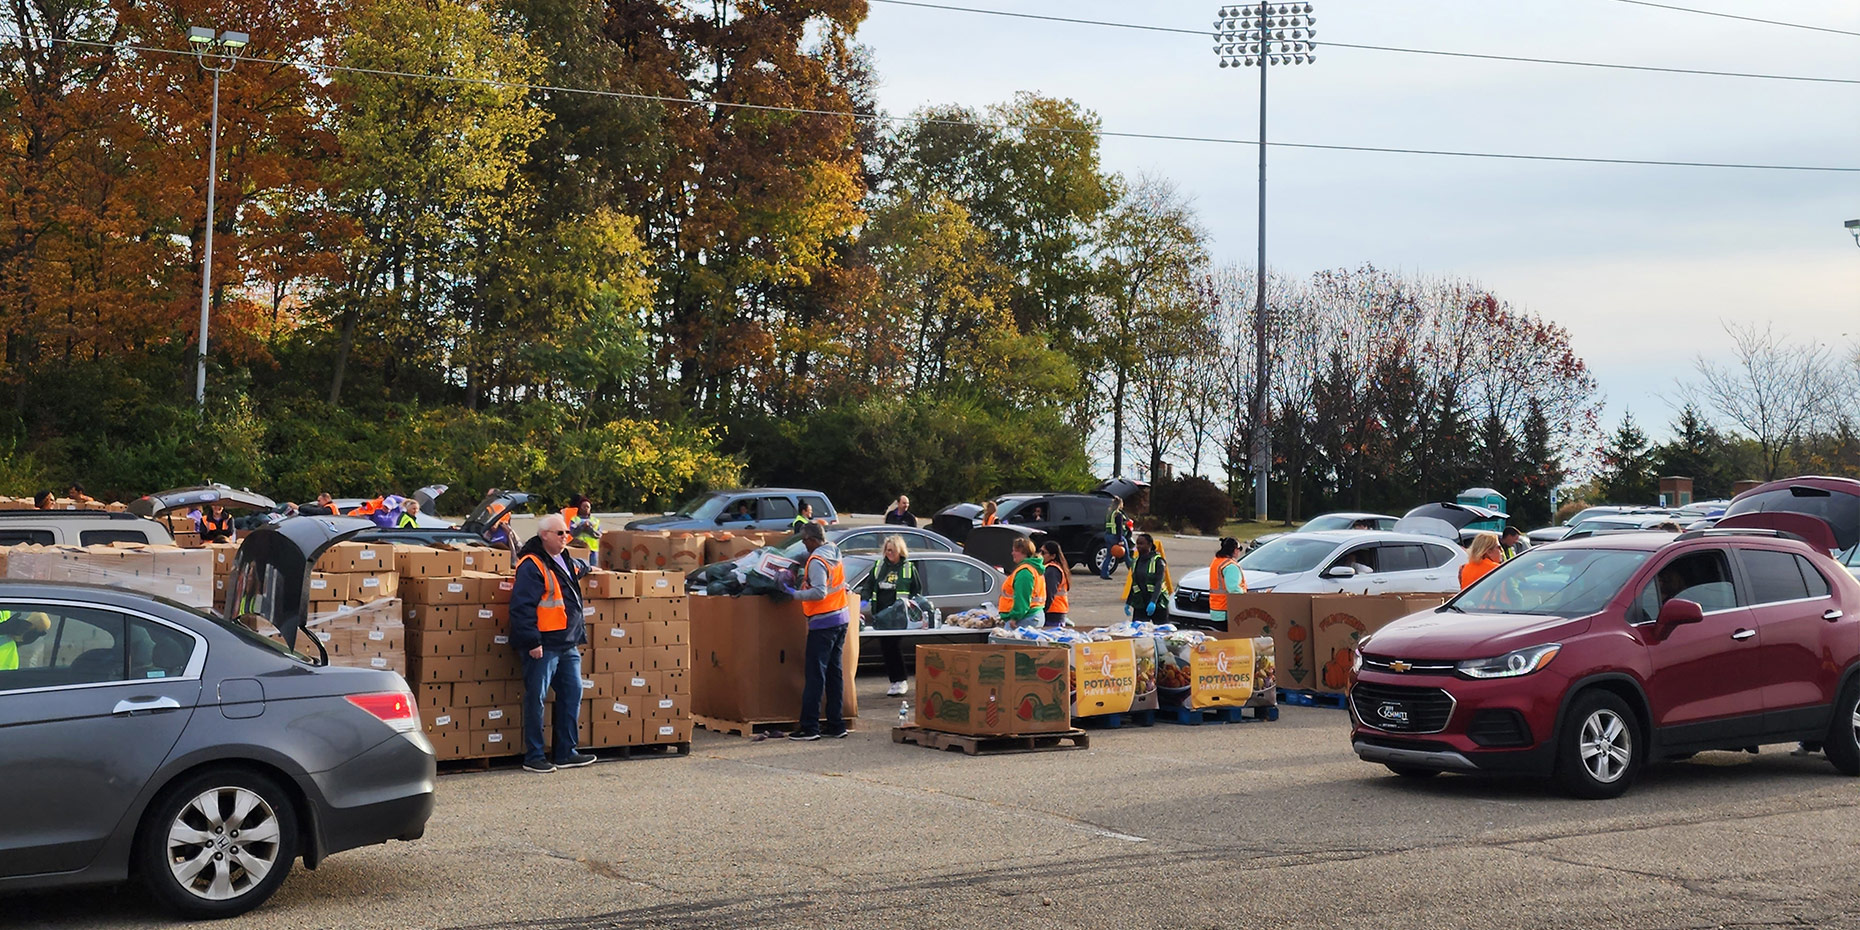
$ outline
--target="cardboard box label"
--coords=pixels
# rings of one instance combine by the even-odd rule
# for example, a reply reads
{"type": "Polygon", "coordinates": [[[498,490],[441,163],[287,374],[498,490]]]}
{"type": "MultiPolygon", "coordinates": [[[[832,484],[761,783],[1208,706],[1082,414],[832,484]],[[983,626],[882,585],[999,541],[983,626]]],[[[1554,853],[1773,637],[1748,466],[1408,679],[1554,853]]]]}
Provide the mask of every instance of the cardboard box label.
{"type": "Polygon", "coordinates": [[[613,711],[624,716],[630,712],[629,707],[627,704],[620,702],[615,702],[612,706],[613,711]]]}
{"type": "Polygon", "coordinates": [[[370,657],[369,664],[372,668],[381,669],[385,669],[389,667],[389,662],[388,658],[379,656],[370,657]]]}
{"type": "Polygon", "coordinates": [[[485,738],[486,742],[493,743],[501,743],[504,739],[504,734],[500,732],[491,732],[486,734],[485,738]]]}
{"type": "Polygon", "coordinates": [[[1209,639],[1193,647],[1190,654],[1190,672],[1192,683],[1189,698],[1191,707],[1198,708],[1245,704],[1252,696],[1255,671],[1255,659],[1252,637],[1225,639],[1209,639]]]}
{"type": "Polygon", "coordinates": [[[433,722],[435,726],[448,726],[452,721],[451,715],[441,715],[434,718],[433,722]]]}
{"type": "Polygon", "coordinates": [[[1137,680],[1134,649],[1131,640],[1079,643],[1072,646],[1073,674],[1073,716],[1083,716],[1129,712],[1135,699],[1137,680]]]}

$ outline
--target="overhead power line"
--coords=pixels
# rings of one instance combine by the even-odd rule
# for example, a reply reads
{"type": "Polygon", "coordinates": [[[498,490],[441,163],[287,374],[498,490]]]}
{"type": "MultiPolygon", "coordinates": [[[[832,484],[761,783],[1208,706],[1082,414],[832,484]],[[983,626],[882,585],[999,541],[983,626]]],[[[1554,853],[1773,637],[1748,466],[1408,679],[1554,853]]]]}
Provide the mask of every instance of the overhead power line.
{"type": "Polygon", "coordinates": [[[1730,19],[1769,25],[1801,29],[1834,34],[1860,37],[1860,32],[1806,24],[1765,19],[1714,11],[1697,9],[1641,0],[1616,0],[1627,4],[1730,19]]]}
{"type": "MultiPolygon", "coordinates": [[[[703,106],[750,111],[777,112],[907,124],[957,126],[1060,135],[1089,135],[1095,137],[1227,145],[1257,146],[1258,140],[1192,135],[1029,126],[940,118],[696,99],[608,90],[337,65],[243,55],[241,61],[297,68],[312,73],[340,73],[516,89],[534,93],[566,93],[672,105],[703,106]]],[[[1470,151],[1377,146],[1268,141],[1268,147],[1351,152],[1422,155],[1526,161],[1781,171],[1860,173],[1860,166],[1795,165],[1688,160],[1646,159],[1470,151]]],[[[90,40],[52,38],[47,41],[122,51],[193,57],[193,51],[90,40]]],[[[22,38],[16,34],[0,33],[3,37],[22,38]]]]}
{"type": "MultiPolygon", "coordinates": [[[[1509,62],[1675,74],[1816,83],[1860,85],[1860,78],[1845,78],[1728,71],[1708,69],[1669,67],[1437,50],[1314,40],[1310,44],[1324,47],[1509,62]]],[[[1211,31],[1113,21],[1086,19],[969,7],[912,0],[868,0],[872,2],[926,9],[1162,33],[1208,37],[1211,31]]]]}

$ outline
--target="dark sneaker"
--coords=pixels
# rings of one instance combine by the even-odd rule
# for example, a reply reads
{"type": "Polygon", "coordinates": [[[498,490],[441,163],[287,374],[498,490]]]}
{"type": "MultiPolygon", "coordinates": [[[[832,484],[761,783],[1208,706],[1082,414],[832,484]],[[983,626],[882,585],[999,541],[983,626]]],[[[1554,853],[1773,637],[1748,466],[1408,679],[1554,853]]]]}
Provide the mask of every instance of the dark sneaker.
{"type": "Polygon", "coordinates": [[[566,758],[555,763],[556,768],[572,768],[588,766],[596,762],[598,758],[594,755],[578,752],[566,758]]]}
{"type": "Polygon", "coordinates": [[[523,764],[523,769],[528,772],[540,774],[547,774],[552,773],[556,770],[556,766],[546,760],[538,761],[526,761],[523,764]]]}
{"type": "Polygon", "coordinates": [[[787,738],[792,741],[814,741],[821,739],[821,734],[817,732],[797,730],[789,734],[787,738]]]}
{"type": "Polygon", "coordinates": [[[824,732],[821,734],[824,738],[835,739],[845,739],[849,734],[848,730],[843,729],[836,732],[824,732]]]}

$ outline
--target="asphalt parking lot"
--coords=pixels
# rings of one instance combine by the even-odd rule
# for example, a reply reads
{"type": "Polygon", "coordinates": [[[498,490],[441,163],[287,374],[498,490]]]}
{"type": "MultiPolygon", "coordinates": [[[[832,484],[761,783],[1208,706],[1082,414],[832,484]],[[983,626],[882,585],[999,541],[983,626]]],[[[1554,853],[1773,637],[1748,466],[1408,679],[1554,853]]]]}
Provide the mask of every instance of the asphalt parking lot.
{"type": "MultiPolygon", "coordinates": [[[[1303,928],[1860,926],[1860,780],[1839,777],[1824,761],[1768,746],[1762,754],[1712,753],[1651,769],[1625,798],[1602,802],[1565,800],[1540,782],[1454,777],[1411,782],[1354,759],[1343,711],[1288,707],[1276,723],[1097,730],[1087,751],[973,758],[890,742],[898,701],[884,696],[882,675],[861,676],[859,729],[845,741],[757,741],[698,732],[690,757],[648,757],[537,777],[511,767],[441,778],[439,806],[424,840],[341,853],[313,873],[297,871],[268,906],[233,923],[240,927],[450,928],[881,927],[1303,928]]],[[[141,891],[126,889],[37,894],[0,899],[8,927],[149,928],[169,923],[141,891]]],[[[1080,576],[1075,603],[1098,622],[1110,621],[1121,585],[1080,576]]],[[[1179,573],[1206,561],[1211,540],[1165,540],[1179,573]]]]}

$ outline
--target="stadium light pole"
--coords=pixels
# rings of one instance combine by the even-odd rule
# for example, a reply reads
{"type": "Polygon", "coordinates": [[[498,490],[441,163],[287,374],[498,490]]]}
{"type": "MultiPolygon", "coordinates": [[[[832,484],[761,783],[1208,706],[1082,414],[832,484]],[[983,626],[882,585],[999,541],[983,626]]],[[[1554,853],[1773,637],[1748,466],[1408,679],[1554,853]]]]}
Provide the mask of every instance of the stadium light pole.
{"type": "Polygon", "coordinates": [[[1266,292],[1266,206],[1267,70],[1272,65],[1301,65],[1315,62],[1315,19],[1311,3],[1261,3],[1222,7],[1214,26],[1215,50],[1221,68],[1259,67],[1258,204],[1258,254],[1256,276],[1257,289],[1254,328],[1256,364],[1253,404],[1254,436],[1252,456],[1255,479],[1255,519],[1262,523],[1267,520],[1270,465],[1269,402],[1270,362],[1267,337],[1266,292]]]}
{"type": "Polygon", "coordinates": [[[204,409],[204,395],[206,380],[214,221],[217,167],[217,148],[220,76],[232,70],[240,53],[249,43],[249,34],[236,31],[218,31],[204,27],[191,27],[189,34],[189,45],[195,53],[201,67],[212,74],[213,92],[210,125],[209,162],[203,254],[203,279],[201,293],[197,367],[196,399],[198,407],[204,409]]]}

